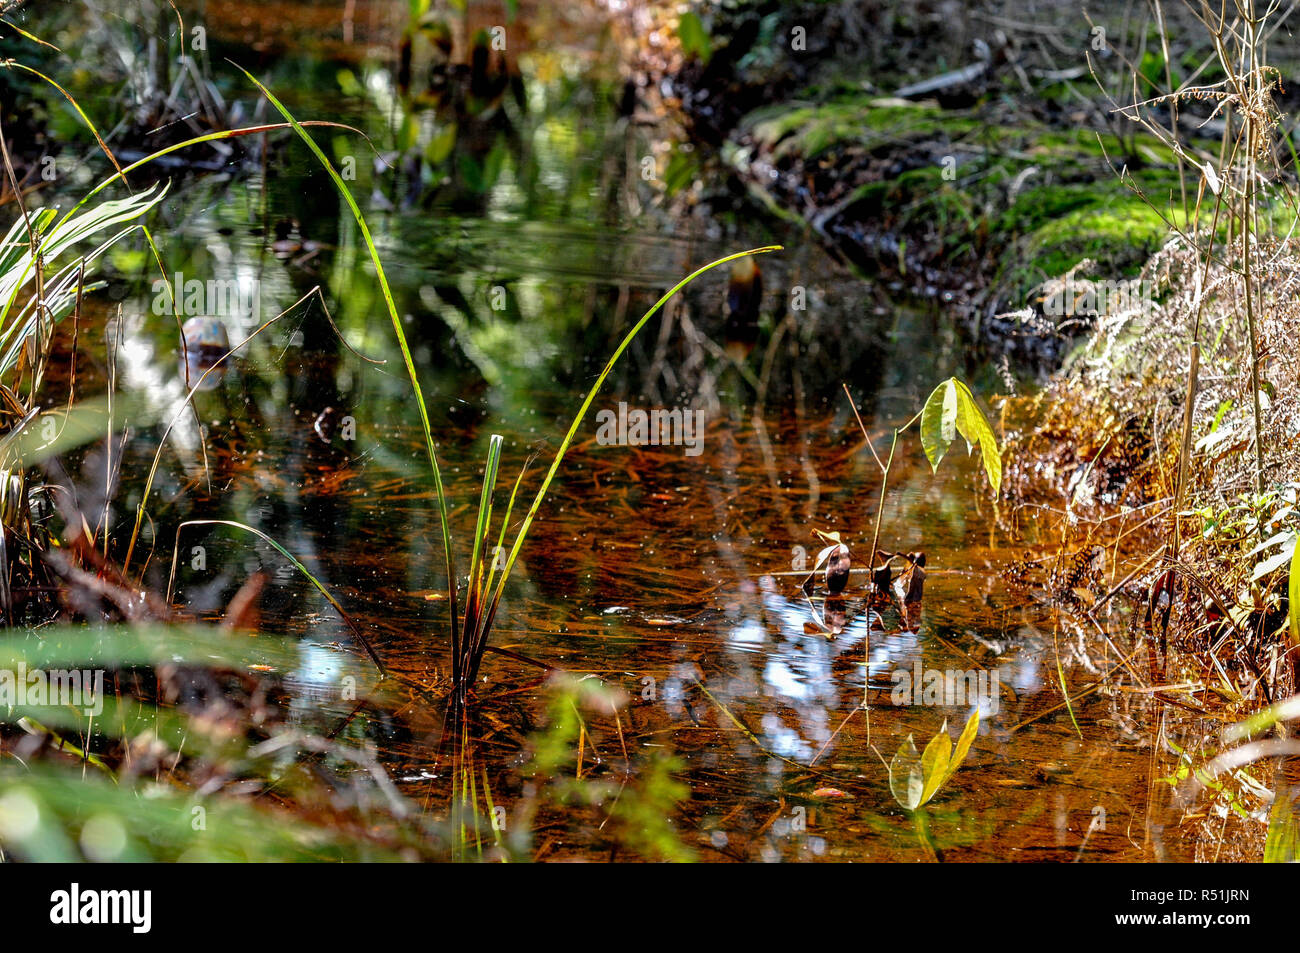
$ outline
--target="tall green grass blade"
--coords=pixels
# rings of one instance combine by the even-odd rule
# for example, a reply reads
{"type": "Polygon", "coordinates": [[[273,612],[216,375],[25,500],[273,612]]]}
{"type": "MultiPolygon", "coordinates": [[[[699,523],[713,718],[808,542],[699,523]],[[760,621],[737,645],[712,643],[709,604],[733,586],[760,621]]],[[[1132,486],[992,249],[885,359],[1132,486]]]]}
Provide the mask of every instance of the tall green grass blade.
{"type": "Polygon", "coordinates": [[[267,810],[241,799],[218,794],[197,795],[166,784],[115,785],[93,774],[87,776],[52,765],[33,764],[24,768],[12,759],[0,763],[0,788],[8,795],[31,807],[41,823],[5,844],[6,854],[23,860],[76,861],[86,859],[76,840],[66,833],[81,830],[88,818],[109,819],[127,833],[118,861],[303,862],[399,862],[409,857],[398,846],[356,836],[329,824],[309,821],[282,810],[267,810]],[[193,825],[194,807],[202,805],[207,823],[199,830],[193,825]]]}
{"type": "MultiPolygon", "coordinates": [[[[482,770],[484,796],[487,805],[489,822],[494,838],[494,844],[498,849],[502,848],[501,828],[496,824],[496,805],[491,790],[486,766],[482,770]]],[[[504,863],[507,858],[503,855],[501,859],[504,863]]]]}
{"type": "Polygon", "coordinates": [[[116,779],[108,765],[99,757],[79,747],[31,716],[22,716],[17,721],[19,727],[31,734],[47,735],[51,743],[56,749],[70,754],[78,760],[95,767],[103,772],[116,783],[116,779]]]}
{"type": "Polygon", "coordinates": [[[561,444],[524,519],[508,557],[496,589],[493,595],[485,630],[490,632],[504,589],[533,521],[586,414],[600,389],[618,360],[644,326],[668,301],[697,278],[714,268],[748,256],[781,250],[782,246],[771,245],[732,254],[708,263],[683,278],[659,299],[637,322],[625,336],[606,363],[584,400],[561,444]]]}
{"type": "Polygon", "coordinates": [[[381,674],[387,675],[387,670],[359,626],[348,614],[323,583],[315,576],[286,548],[263,531],[244,523],[222,519],[200,519],[182,522],[178,526],[167,590],[167,599],[170,603],[176,574],[179,551],[179,540],[181,532],[185,527],[204,525],[225,525],[255,535],[271,546],[291,563],[321,594],[331,604],[351,630],[381,674]]]}
{"type": "Polygon", "coordinates": [[[8,19],[0,16],[0,23],[5,27],[14,31],[26,39],[30,41],[53,50],[61,54],[64,52],[58,47],[23,29],[8,19]]]}
{"type": "MultiPolygon", "coordinates": [[[[499,555],[504,552],[504,543],[518,493],[531,462],[531,458],[521,470],[511,491],[501,523],[501,528],[492,555],[487,582],[484,587],[485,592],[492,592],[492,586],[497,574],[499,555]]],[[[484,628],[481,634],[485,634],[488,630],[484,628]]],[[[478,651],[482,655],[482,645],[478,651]]],[[[485,638],[481,638],[481,642],[485,643],[485,638]]]]}
{"type": "Polygon", "coordinates": [[[471,556],[463,633],[463,645],[453,645],[453,682],[459,689],[464,687],[460,676],[466,669],[477,648],[485,604],[484,579],[484,560],[487,554],[492,517],[493,497],[499,470],[503,441],[500,435],[492,434],[485,466],[471,556]]]}
{"type": "Polygon", "coordinates": [[[209,625],[187,624],[135,623],[129,626],[116,625],[99,628],[69,625],[54,625],[14,632],[0,642],[0,669],[13,670],[21,664],[30,669],[73,668],[85,666],[116,667],[179,662],[198,665],[234,667],[253,664],[283,669],[291,668],[298,663],[296,642],[268,635],[253,639],[232,639],[230,633],[209,625]]]}
{"type": "Polygon", "coordinates": [[[1055,662],[1055,667],[1058,678],[1058,682],[1062,691],[1066,708],[1077,736],[1082,739],[1082,733],[1076,718],[1068,687],[1060,660],[1059,651],[1055,662]]]}
{"type": "MultiPolygon", "coordinates": [[[[174,152],[207,142],[237,138],[293,128],[287,123],[268,123],[228,130],[222,130],[197,136],[162,148],[123,167],[120,175],[113,175],[97,184],[71,208],[68,214],[73,214],[101,192],[124,176],[174,152]]],[[[300,123],[304,127],[322,126],[340,129],[358,135],[374,148],[369,139],[361,130],[346,124],[322,120],[307,120],[300,123]]]]}
{"type": "Polygon", "coordinates": [[[438,501],[448,579],[449,605],[454,644],[459,644],[458,584],[454,566],[448,505],[432,433],[428,410],[414,362],[379,254],[364,216],[344,181],[329,159],[300,123],[270,90],[249,72],[235,64],[279,112],[313,153],[331,178],[357,223],[371,257],[414,393],[419,411],[438,501]]]}
{"type": "Polygon", "coordinates": [[[28,65],[13,59],[4,61],[3,66],[25,71],[36,76],[58,91],[67,100],[83,123],[95,138],[100,148],[118,172],[118,176],[122,177],[123,171],[120,165],[93,122],[83,110],[75,98],[57,82],[42,72],[28,65]]]}
{"type": "Polygon", "coordinates": [[[475,572],[479,567],[480,560],[486,548],[491,522],[492,498],[498,474],[504,438],[494,433],[490,439],[481,492],[471,558],[471,578],[478,579],[475,572]]]}

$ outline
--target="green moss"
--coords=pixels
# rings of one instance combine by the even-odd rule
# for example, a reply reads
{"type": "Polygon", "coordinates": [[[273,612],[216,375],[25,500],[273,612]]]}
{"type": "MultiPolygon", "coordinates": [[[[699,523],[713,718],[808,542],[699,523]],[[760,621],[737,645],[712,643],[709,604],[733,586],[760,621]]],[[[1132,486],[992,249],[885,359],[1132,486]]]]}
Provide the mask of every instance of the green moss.
{"type": "Polygon", "coordinates": [[[1071,208],[1066,207],[1080,198],[1076,190],[1059,190],[1072,194],[1060,195],[1054,214],[1045,216],[1042,223],[1014,243],[1014,250],[1003,258],[1002,284],[1014,300],[1045,279],[1063,274],[1085,257],[1097,262],[1096,274],[1117,279],[1135,274],[1144,260],[1168,238],[1170,230],[1164,219],[1138,197],[1128,192],[1108,194],[1097,185],[1092,185],[1094,197],[1071,208]]]}
{"type": "Polygon", "coordinates": [[[1130,163],[1133,180],[1151,201],[1162,207],[1180,192],[1174,157],[1156,138],[1145,135],[1123,141],[1088,129],[1056,129],[1029,123],[1011,127],[980,120],[974,112],[944,111],[935,105],[874,98],[864,94],[843,96],[825,104],[764,107],[745,122],[757,142],[777,160],[834,163],[834,152],[850,147],[871,149],[893,145],[902,164],[931,160],[949,148],[960,160],[953,180],[937,162],[910,169],[892,178],[859,185],[842,207],[951,268],[960,269],[968,262],[997,287],[999,298],[1016,307],[1042,280],[1062,274],[1084,258],[1096,260],[1099,274],[1117,278],[1131,275],[1169,235],[1167,223],[1116,176],[1114,169],[1130,163]]]}
{"type": "Polygon", "coordinates": [[[1027,149],[1028,153],[1036,157],[1064,157],[1076,160],[1083,159],[1103,159],[1107,153],[1113,157],[1119,153],[1120,147],[1115,137],[1111,135],[1102,136],[1101,141],[1093,130],[1080,128],[1068,130],[1043,130],[1034,136],[1027,149]]]}
{"type": "Polygon", "coordinates": [[[759,144],[772,150],[773,156],[778,159],[794,156],[804,159],[814,159],[833,149],[854,145],[870,148],[893,141],[923,139],[943,135],[951,137],[965,135],[979,125],[968,116],[945,113],[932,104],[884,100],[862,95],[813,106],[793,106],[789,104],[757,110],[747,118],[745,125],[759,144]]]}

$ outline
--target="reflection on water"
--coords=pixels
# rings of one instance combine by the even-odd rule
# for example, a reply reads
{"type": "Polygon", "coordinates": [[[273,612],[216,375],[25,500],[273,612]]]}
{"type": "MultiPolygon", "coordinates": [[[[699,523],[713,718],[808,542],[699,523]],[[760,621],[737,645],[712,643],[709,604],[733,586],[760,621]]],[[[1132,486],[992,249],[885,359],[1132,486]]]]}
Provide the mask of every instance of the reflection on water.
{"type": "MultiPolygon", "coordinates": [[[[889,299],[823,253],[808,235],[780,226],[728,187],[715,162],[644,116],[653,103],[617,81],[611,51],[554,33],[543,50],[521,35],[496,83],[476,88],[469,62],[416,64],[442,78],[426,89],[378,59],[339,67],[306,58],[285,60],[266,79],[291,88],[299,117],[324,116],[364,128],[380,154],[345,136],[317,135],[337,162],[350,161],[426,386],[459,531],[468,533],[488,434],[505,434],[507,474],[538,449],[547,460],[578,401],[619,338],[657,296],[704,260],[778,241],[788,250],[764,259],[752,352],[739,362],[727,346],[725,273],[694,285],[634,344],[599,398],[536,525],[500,615],[494,643],[542,664],[597,675],[632,698],[624,718],[587,725],[596,763],[608,766],[620,751],[674,750],[684,761],[686,838],[719,858],[915,858],[917,845],[889,792],[885,763],[910,734],[920,743],[982,708],[980,740],[934,810],[933,829],[958,857],[1072,858],[1098,804],[1116,820],[1089,840],[1090,856],[1134,858],[1150,847],[1122,833],[1135,804],[1146,802],[1141,700],[1094,693],[1059,711],[1061,678],[1074,687],[1117,662],[1110,650],[1053,630],[1049,611],[1006,590],[997,573],[1023,542],[959,460],[935,476],[906,439],[883,512],[882,547],[930,554],[919,620],[890,599],[871,601],[859,576],[842,596],[801,592],[797,554],[819,547],[812,530],[839,531],[852,548],[868,549],[881,480],[839,386],[847,381],[878,443],[948,373],[984,381],[936,315],[889,299]],[[698,410],[705,424],[698,457],[675,447],[601,445],[594,412],[629,405],[698,410]],[[939,700],[894,704],[899,672],[920,680],[939,672],[939,700]],[[982,674],[993,698],[964,695],[949,673],[982,674]],[[662,183],[669,168],[687,185],[662,183]]],[[[446,688],[446,604],[431,492],[423,482],[416,414],[364,245],[328,183],[290,139],[272,139],[264,167],[229,177],[190,178],[174,189],[158,231],[178,288],[197,278],[203,295],[177,298],[192,347],[178,368],[176,317],[156,295],[140,250],[119,259],[102,359],[120,391],[148,408],[111,455],[121,480],[107,514],[122,542],[167,421],[175,420],[151,502],[147,580],[161,591],[172,547],[180,546],[176,602],[197,617],[217,617],[252,573],[266,573],[259,626],[302,635],[301,666],[284,683],[294,718],[322,730],[347,717],[346,736],[375,741],[390,772],[419,801],[435,782],[439,691],[446,688]],[[174,528],[192,519],[238,519],[282,542],[353,612],[400,681],[391,694],[359,707],[376,683],[346,625],[270,545],[222,527],[174,528]],[[177,413],[221,329],[237,341],[317,288],[322,290],[251,341],[198,391],[192,413],[177,413]],[[256,289],[250,302],[206,299],[210,281],[256,289]]],[[[495,795],[505,803],[524,795],[518,751],[541,720],[542,676],[516,658],[488,655],[479,691],[496,747],[486,749],[495,795]]],[[[102,487],[100,446],[87,453],[80,481],[102,487]]],[[[579,853],[599,835],[569,831],[565,849],[579,853]]]]}

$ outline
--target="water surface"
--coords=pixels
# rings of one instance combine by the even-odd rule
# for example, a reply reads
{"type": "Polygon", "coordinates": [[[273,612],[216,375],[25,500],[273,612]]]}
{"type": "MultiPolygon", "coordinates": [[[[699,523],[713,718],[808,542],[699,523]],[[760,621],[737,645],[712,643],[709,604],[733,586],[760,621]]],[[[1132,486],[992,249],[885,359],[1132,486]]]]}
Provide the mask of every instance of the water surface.
{"type": "MultiPolygon", "coordinates": [[[[941,312],[892,295],[750,201],[709,151],[690,145],[649,90],[626,90],[612,33],[551,15],[510,33],[515,85],[474,104],[455,85],[438,95],[395,87],[396,5],[360,4],[350,43],[325,19],[313,44],[292,44],[274,30],[251,40],[240,17],[211,18],[214,50],[254,67],[301,118],[328,118],[364,129],[375,148],[338,130],[315,130],[365,209],[414,348],[463,544],[471,532],[488,437],[504,435],[506,483],[536,453],[531,488],[620,336],[658,296],[701,263],[740,249],[780,243],[786,250],[761,259],[764,289],[756,348],[739,364],[726,355],[726,269],[705,276],[646,328],[597,399],[536,523],[503,605],[492,643],[525,658],[489,654],[482,669],[478,757],[496,802],[514,818],[533,794],[527,740],[547,724],[547,666],[598,678],[628,699],[618,718],[588,713],[580,775],[634,785],[655,753],[673,754],[689,794],[675,819],[682,841],[704,859],[921,860],[927,856],[890,792],[886,763],[910,734],[923,746],[946,722],[954,737],[976,705],[893,703],[895,671],[997,673],[970,759],[930,806],[931,832],[946,859],[1138,860],[1166,850],[1144,821],[1152,788],[1148,701],[1141,695],[1096,692],[1063,709],[1061,679],[1076,692],[1118,661],[1096,633],[1062,629],[1053,610],[1004,582],[1002,570],[1039,540],[1034,513],[993,501],[975,463],[957,448],[936,476],[921,455],[914,429],[902,440],[883,512],[882,549],[927,552],[929,569],[920,619],[905,619],[894,602],[869,607],[860,575],[839,602],[801,592],[799,571],[821,547],[812,530],[840,531],[864,566],[882,482],[841,386],[846,383],[880,452],[940,379],[958,373],[986,397],[1006,389],[995,372],[971,360],[941,312]],[[701,411],[704,428],[697,455],[681,446],[602,446],[593,413],[620,406],[701,411]]],[[[232,282],[250,306],[198,305],[237,341],[317,287],[349,346],[343,347],[317,304],[297,308],[253,339],[181,421],[164,456],[146,531],[147,581],[162,591],[181,520],[242,520],[284,543],[338,596],[400,679],[358,715],[337,689],[348,673],[371,685],[374,677],[346,624],[271,548],[235,531],[192,526],[180,542],[182,556],[203,545],[202,566],[182,558],[174,601],[183,612],[216,620],[252,573],[266,572],[259,628],[301,638],[302,667],[286,680],[292,707],[306,725],[368,738],[405,794],[437,813],[450,795],[438,743],[449,666],[445,566],[415,407],[365,246],[328,180],[290,137],[251,140],[221,173],[176,171],[157,231],[170,272],[186,280],[232,282]]],[[[85,396],[106,385],[110,370],[143,410],[110,455],[116,462],[105,503],[105,445],[90,448],[77,474],[86,510],[104,509],[122,545],[162,429],[185,392],[173,316],[161,307],[142,245],[114,253],[111,284],[89,326],[103,344],[78,379],[85,396]]],[[[536,857],[618,857],[603,805],[543,808],[530,822],[536,857]]],[[[322,7],[279,3],[285,23],[322,7]]]]}

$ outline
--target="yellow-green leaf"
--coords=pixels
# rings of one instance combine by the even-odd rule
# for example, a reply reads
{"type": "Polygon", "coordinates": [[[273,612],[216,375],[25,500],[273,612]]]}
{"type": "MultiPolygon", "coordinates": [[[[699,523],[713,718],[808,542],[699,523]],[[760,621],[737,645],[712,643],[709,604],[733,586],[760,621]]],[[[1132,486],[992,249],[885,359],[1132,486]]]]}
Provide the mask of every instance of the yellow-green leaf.
{"type": "Polygon", "coordinates": [[[965,384],[954,379],[958,408],[956,423],[957,429],[967,441],[969,449],[978,445],[984,467],[995,496],[999,493],[1002,472],[1000,456],[995,436],[989,422],[978,405],[973,394],[965,384]]]}
{"type": "Polygon", "coordinates": [[[940,730],[926,747],[921,759],[924,780],[924,784],[920,804],[926,804],[932,799],[948,776],[948,769],[953,746],[947,731],[946,719],[940,730]]]}
{"type": "Polygon", "coordinates": [[[1000,490],[1002,471],[1000,455],[992,428],[969,388],[962,382],[954,377],[943,382],[934,389],[924,405],[920,420],[922,446],[931,465],[935,471],[958,432],[966,439],[969,451],[979,447],[982,462],[995,496],[1000,490]]]}
{"type": "Polygon", "coordinates": [[[954,751],[949,761],[945,781],[954,774],[966,757],[978,732],[980,711],[977,707],[969,718],[959,738],[954,751]]]}
{"type": "Polygon", "coordinates": [[[910,811],[916,809],[921,803],[924,786],[921,759],[910,733],[906,740],[898,749],[889,766],[889,780],[891,792],[900,805],[910,811]]]}
{"type": "Polygon", "coordinates": [[[923,407],[920,422],[920,432],[923,449],[935,472],[955,436],[958,407],[957,394],[954,377],[936,386],[923,407]]]}

